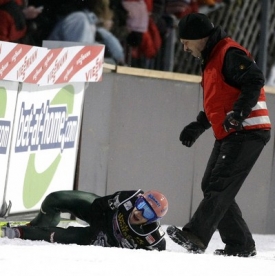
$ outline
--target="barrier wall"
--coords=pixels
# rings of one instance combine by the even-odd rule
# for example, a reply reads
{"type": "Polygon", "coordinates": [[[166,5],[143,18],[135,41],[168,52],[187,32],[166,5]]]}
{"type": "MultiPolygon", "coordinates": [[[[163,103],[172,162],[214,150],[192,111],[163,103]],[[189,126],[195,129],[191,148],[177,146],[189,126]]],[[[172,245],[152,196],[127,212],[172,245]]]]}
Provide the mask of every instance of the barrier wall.
{"type": "MultiPolygon", "coordinates": [[[[141,188],[145,190],[152,189],[158,189],[167,195],[170,204],[168,214],[163,220],[163,224],[173,224],[181,226],[186,223],[197,207],[202,197],[200,182],[214,142],[214,138],[211,129],[207,131],[200,137],[192,148],[186,148],[179,142],[179,134],[184,126],[195,119],[202,105],[202,93],[199,83],[200,77],[186,75],[118,67],[116,72],[103,73],[103,81],[89,84],[85,96],[81,144],[79,168],[79,189],[94,192],[100,195],[104,195],[120,190],[141,188]]],[[[271,140],[267,145],[240,192],[237,199],[246,220],[253,233],[259,233],[264,234],[275,233],[275,196],[273,163],[274,159],[274,128],[271,140]]],[[[275,101],[275,91],[270,91],[274,93],[267,93],[268,105],[270,112],[271,121],[275,122],[275,112],[273,108],[275,101]]]]}

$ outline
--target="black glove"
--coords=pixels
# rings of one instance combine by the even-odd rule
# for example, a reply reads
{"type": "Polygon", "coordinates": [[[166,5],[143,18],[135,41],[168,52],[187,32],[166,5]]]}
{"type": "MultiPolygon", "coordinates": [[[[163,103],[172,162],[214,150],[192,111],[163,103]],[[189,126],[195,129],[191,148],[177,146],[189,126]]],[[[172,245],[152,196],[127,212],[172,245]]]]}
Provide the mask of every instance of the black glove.
{"type": "Polygon", "coordinates": [[[223,126],[226,132],[228,132],[231,130],[229,129],[234,129],[238,131],[242,130],[243,128],[242,124],[245,118],[240,113],[235,111],[230,111],[232,112],[228,113],[223,123],[223,126]]]}
{"type": "Polygon", "coordinates": [[[193,122],[192,122],[184,128],[180,135],[180,138],[179,138],[183,145],[188,146],[186,147],[191,147],[200,135],[207,129],[211,127],[211,125],[208,120],[206,115],[205,112],[201,111],[200,111],[196,119],[198,120],[193,122]]]}
{"type": "Polygon", "coordinates": [[[197,139],[205,130],[205,129],[202,125],[202,124],[196,121],[195,121],[193,122],[192,122],[183,129],[180,135],[179,139],[182,143],[184,145],[188,147],[191,147],[197,139]]]}

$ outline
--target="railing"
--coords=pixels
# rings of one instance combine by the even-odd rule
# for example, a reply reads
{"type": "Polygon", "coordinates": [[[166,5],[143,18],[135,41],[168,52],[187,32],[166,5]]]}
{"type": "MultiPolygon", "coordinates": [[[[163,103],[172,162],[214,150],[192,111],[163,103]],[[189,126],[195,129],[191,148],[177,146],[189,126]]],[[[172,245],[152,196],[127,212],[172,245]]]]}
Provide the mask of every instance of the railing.
{"type": "MultiPolygon", "coordinates": [[[[269,1],[269,15],[268,30],[265,30],[267,34],[268,44],[266,56],[267,56],[265,67],[266,67],[266,77],[268,77],[271,71],[272,66],[275,62],[275,0],[231,0],[231,1],[224,2],[217,4],[216,7],[207,9],[201,8],[200,12],[206,13],[214,24],[222,26],[232,38],[250,51],[258,63],[260,53],[266,49],[260,49],[261,41],[260,43],[262,29],[261,18],[261,14],[263,14],[263,1],[269,1]]],[[[175,20],[175,27],[171,31],[170,35],[166,39],[160,52],[156,58],[151,60],[141,60],[139,64],[129,63],[130,66],[151,69],[199,75],[200,73],[200,65],[198,61],[189,54],[184,52],[181,44],[177,38],[177,20],[175,20]]]]}
{"type": "MultiPolygon", "coordinates": [[[[210,10],[208,14],[209,18],[217,25],[221,25],[234,40],[235,40],[250,51],[254,57],[256,61],[258,60],[260,51],[264,51],[260,47],[261,20],[262,6],[262,1],[258,0],[235,0],[228,4],[221,5],[219,9],[210,10]]],[[[270,74],[271,68],[275,61],[275,1],[269,0],[269,26],[267,31],[268,37],[267,61],[266,68],[267,76],[270,74]]],[[[190,57],[190,55],[182,51],[182,46],[178,41],[175,46],[175,59],[174,71],[179,72],[193,74],[199,74],[200,71],[199,64],[194,64],[194,58],[190,57]]]]}

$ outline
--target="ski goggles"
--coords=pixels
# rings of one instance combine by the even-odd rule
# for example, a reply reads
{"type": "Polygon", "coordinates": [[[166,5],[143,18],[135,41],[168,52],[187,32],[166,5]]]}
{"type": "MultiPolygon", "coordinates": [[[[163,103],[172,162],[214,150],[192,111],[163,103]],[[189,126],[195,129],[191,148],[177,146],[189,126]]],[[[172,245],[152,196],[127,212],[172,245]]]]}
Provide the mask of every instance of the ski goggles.
{"type": "Polygon", "coordinates": [[[141,196],[136,200],[135,205],[135,206],[137,210],[142,212],[142,216],[149,221],[153,221],[158,219],[158,218],[155,212],[151,206],[144,197],[141,196]]]}

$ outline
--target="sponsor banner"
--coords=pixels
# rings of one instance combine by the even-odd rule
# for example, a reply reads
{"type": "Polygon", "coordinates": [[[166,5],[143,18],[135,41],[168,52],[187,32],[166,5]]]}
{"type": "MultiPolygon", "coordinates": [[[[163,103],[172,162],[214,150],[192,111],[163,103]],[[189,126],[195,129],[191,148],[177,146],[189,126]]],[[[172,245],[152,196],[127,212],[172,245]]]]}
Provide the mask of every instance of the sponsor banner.
{"type": "Polygon", "coordinates": [[[45,85],[61,83],[82,81],[83,82],[96,82],[101,80],[103,70],[104,52],[104,47],[99,45],[97,46],[78,46],[63,48],[54,49],[50,50],[47,54],[30,75],[26,78],[25,82],[32,83],[36,83],[40,85],[45,85]]]}
{"type": "Polygon", "coordinates": [[[54,49],[50,50],[46,48],[6,42],[0,42],[0,79],[43,85],[47,85],[72,82],[95,82],[100,81],[102,77],[104,57],[104,45],[77,46],[54,49]]]}
{"type": "Polygon", "coordinates": [[[58,84],[47,86],[40,86],[33,84],[24,83],[18,94],[18,98],[14,123],[13,137],[11,145],[7,182],[6,201],[12,200],[13,205],[10,213],[19,213],[29,211],[39,210],[41,204],[46,195],[57,190],[72,190],[73,188],[77,153],[79,138],[85,83],[58,84]]]}
{"type": "Polygon", "coordinates": [[[0,42],[0,78],[3,80],[7,80],[21,82],[25,81],[26,77],[30,74],[41,60],[43,56],[47,54],[48,50],[45,48],[13,43],[5,42],[0,42]]]}
{"type": "Polygon", "coordinates": [[[0,175],[0,209],[2,205],[4,197],[6,181],[7,171],[9,160],[9,156],[11,140],[12,134],[14,113],[15,113],[17,95],[18,91],[18,83],[14,82],[4,81],[0,81],[0,162],[1,166],[0,175]]]}

